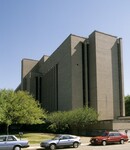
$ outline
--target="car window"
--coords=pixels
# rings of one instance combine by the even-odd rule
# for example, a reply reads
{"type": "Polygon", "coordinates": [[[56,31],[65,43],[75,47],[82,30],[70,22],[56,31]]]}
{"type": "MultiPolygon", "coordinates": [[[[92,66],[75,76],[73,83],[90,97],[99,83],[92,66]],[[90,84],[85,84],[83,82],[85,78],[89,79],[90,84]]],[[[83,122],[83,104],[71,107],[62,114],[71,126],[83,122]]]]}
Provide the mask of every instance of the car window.
{"type": "Polygon", "coordinates": [[[0,142],[6,141],[6,137],[2,136],[4,137],[0,137],[0,142]]]}
{"type": "Polygon", "coordinates": [[[109,133],[105,132],[101,135],[104,136],[108,136],[108,134],[109,133]]]}
{"type": "Polygon", "coordinates": [[[74,139],[76,137],[69,136],[70,139],[74,139]]]}
{"type": "Polygon", "coordinates": [[[120,133],[114,133],[115,136],[120,136],[120,133]]]}
{"type": "Polygon", "coordinates": [[[8,136],[7,141],[16,141],[16,139],[12,136],[8,136]]]}
{"type": "Polygon", "coordinates": [[[114,136],[114,133],[109,133],[109,136],[114,136]]]}
{"type": "Polygon", "coordinates": [[[68,139],[68,137],[67,136],[63,136],[61,139],[61,140],[68,139]]]}
{"type": "Polygon", "coordinates": [[[55,137],[51,139],[53,140],[59,140],[60,138],[60,136],[55,136],[55,137]]]}

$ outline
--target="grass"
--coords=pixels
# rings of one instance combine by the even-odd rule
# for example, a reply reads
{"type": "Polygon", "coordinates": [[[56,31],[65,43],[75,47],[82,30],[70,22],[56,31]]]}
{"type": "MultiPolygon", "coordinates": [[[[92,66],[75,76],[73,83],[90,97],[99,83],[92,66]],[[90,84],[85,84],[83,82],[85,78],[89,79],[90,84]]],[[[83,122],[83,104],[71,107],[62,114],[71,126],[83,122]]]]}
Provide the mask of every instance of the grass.
{"type": "MultiPolygon", "coordinates": [[[[21,137],[21,139],[24,139],[22,140],[27,139],[28,140],[30,144],[38,144],[42,141],[53,138],[55,135],[54,134],[42,133],[24,133],[21,137]]],[[[15,135],[18,137],[19,139],[19,135],[15,135]]]]}

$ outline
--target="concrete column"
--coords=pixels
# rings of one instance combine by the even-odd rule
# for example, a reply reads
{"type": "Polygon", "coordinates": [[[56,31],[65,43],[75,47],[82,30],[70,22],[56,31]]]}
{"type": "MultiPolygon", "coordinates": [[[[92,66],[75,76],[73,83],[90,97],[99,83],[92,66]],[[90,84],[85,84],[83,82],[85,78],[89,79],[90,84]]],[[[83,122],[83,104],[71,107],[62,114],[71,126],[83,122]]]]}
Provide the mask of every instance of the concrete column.
{"type": "Polygon", "coordinates": [[[119,38],[118,43],[118,57],[119,63],[118,61],[119,65],[119,92],[120,96],[119,94],[120,100],[120,116],[125,116],[125,109],[124,94],[124,80],[123,65],[123,59],[122,44],[122,40],[123,39],[119,38]]]}

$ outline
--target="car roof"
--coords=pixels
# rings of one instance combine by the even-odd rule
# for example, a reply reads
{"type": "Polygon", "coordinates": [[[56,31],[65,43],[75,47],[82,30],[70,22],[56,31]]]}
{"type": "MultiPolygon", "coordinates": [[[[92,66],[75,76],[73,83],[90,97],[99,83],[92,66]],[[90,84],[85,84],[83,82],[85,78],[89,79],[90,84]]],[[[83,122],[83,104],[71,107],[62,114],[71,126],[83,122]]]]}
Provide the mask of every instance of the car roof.
{"type": "Polygon", "coordinates": [[[56,136],[74,136],[75,138],[75,135],[65,134],[59,134],[56,136]]]}
{"type": "Polygon", "coordinates": [[[6,137],[11,136],[16,136],[14,135],[0,135],[0,137],[4,137],[2,136],[6,137]]]}
{"type": "Polygon", "coordinates": [[[111,131],[108,133],[120,133],[117,131],[111,131]]]}

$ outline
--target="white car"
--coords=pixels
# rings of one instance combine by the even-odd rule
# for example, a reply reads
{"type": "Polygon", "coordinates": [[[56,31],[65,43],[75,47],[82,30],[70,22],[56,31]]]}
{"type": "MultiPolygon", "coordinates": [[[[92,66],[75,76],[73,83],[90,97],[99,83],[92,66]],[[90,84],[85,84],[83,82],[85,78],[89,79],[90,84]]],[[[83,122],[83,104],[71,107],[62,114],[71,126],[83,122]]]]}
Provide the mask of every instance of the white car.
{"type": "Polygon", "coordinates": [[[17,136],[11,135],[0,135],[0,150],[21,150],[21,148],[25,148],[29,147],[29,144],[27,140],[21,140],[16,137],[17,136]]]}
{"type": "Polygon", "coordinates": [[[48,148],[52,150],[56,149],[58,147],[71,147],[71,146],[75,148],[76,148],[81,144],[80,137],[72,135],[67,135],[61,134],[63,135],[58,135],[55,137],[53,139],[41,142],[40,145],[41,147],[48,148]]]}

